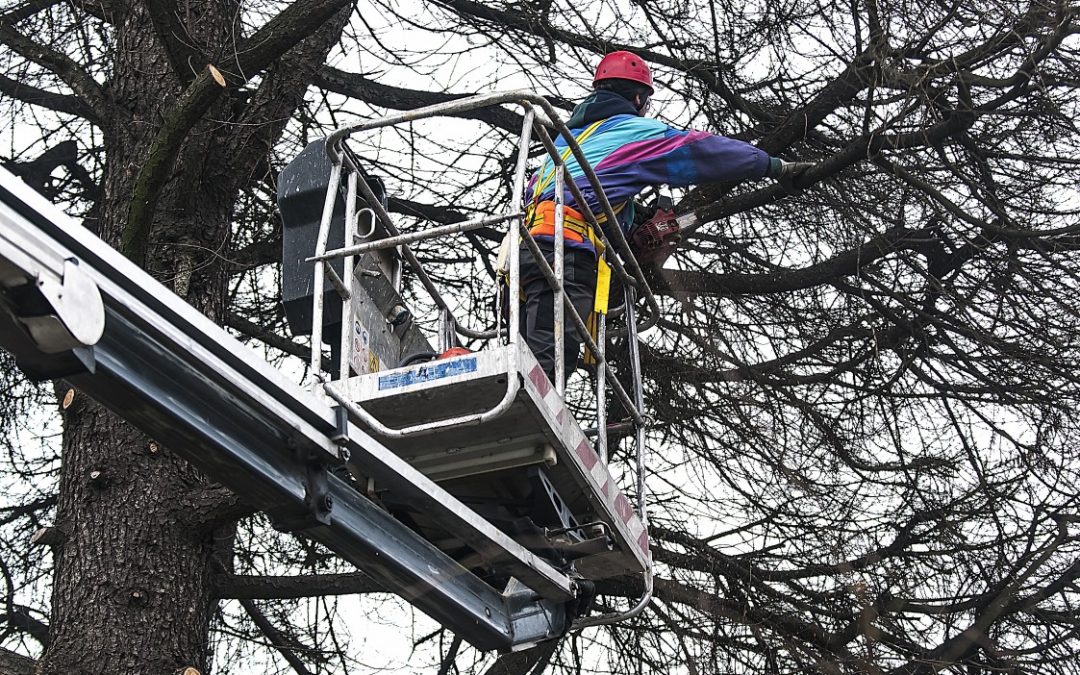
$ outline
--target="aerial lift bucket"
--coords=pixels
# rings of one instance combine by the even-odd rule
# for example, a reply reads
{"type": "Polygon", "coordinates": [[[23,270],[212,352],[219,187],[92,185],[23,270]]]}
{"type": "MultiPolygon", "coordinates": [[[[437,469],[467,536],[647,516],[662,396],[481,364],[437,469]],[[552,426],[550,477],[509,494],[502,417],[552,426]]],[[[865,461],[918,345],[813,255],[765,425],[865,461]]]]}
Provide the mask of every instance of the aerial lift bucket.
{"type": "MultiPolygon", "coordinates": [[[[556,248],[561,249],[562,195],[567,190],[583,202],[546,130],[552,126],[565,137],[599,195],[611,223],[616,221],[591,168],[546,99],[520,92],[477,97],[367,122],[333,133],[324,144],[330,164],[320,173],[325,189],[321,226],[309,262],[314,264],[312,303],[316,325],[325,308],[336,303],[350,339],[343,338],[334,376],[315,385],[346,412],[350,420],[374,435],[393,452],[527,548],[582,582],[629,574],[644,575],[646,593],[630,610],[578,620],[578,626],[621,620],[640,612],[651,594],[651,558],[644,510],[644,415],[637,333],[655,323],[659,310],[638,265],[617,228],[607,249],[624,253],[609,260],[627,297],[622,307],[633,389],[629,393],[607,366],[603,324],[597,341],[585,338],[588,349],[599,355],[596,381],[595,442],[589,438],[565,402],[560,344],[555,385],[550,381],[516,330],[472,328],[456,316],[408,245],[477,228],[508,224],[512,236],[518,232],[562,300],[562,250],[556,250],[554,270],[547,264],[523,227],[521,212],[514,211],[401,234],[345,141],[349,136],[406,121],[503,103],[520,104],[525,112],[511,205],[519,206],[524,187],[525,165],[530,138],[535,132],[557,165],[556,248]],[[394,255],[441,309],[439,343],[432,349],[411,320],[395,324],[393,317],[410,316],[397,279],[382,278],[383,293],[364,259],[373,254],[394,255]],[[623,492],[607,465],[607,397],[609,387],[631,419],[637,474],[637,508],[623,492]],[[441,353],[456,344],[457,335],[485,345],[480,351],[431,362],[406,363],[411,353],[441,353]],[[344,245],[336,248],[328,243],[339,197],[344,194],[344,245]],[[650,318],[637,321],[636,298],[645,299],[650,318]],[[339,303],[323,295],[324,280],[337,291],[339,303]],[[375,220],[379,227],[358,225],[362,213],[375,220]],[[540,122],[534,108],[540,107],[549,120],[540,122]]],[[[439,518],[414,507],[375,480],[366,485],[389,511],[492,583],[504,583],[504,572],[442,528],[439,518]]],[[[585,335],[584,321],[568,303],[556,302],[556,326],[573,321],[585,335]]],[[[511,246],[510,289],[517,286],[520,250],[511,246]]],[[[312,373],[323,371],[321,350],[312,350],[312,373]]],[[[509,326],[516,326],[518,308],[511,303],[509,326]]],[[[599,231],[595,216],[586,208],[586,216],[599,231]]]]}

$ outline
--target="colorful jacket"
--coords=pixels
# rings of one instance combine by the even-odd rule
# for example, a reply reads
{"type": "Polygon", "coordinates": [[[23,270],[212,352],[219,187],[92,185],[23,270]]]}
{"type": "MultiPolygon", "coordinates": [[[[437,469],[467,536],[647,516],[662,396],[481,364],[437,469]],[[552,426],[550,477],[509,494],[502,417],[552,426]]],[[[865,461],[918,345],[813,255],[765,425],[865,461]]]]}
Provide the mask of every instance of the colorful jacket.
{"type": "MultiPolygon", "coordinates": [[[[769,171],[771,159],[767,153],[745,142],[705,132],[676,130],[657,120],[639,116],[629,101],[614,92],[601,90],[593,93],[575,108],[567,125],[575,136],[597,120],[605,120],[581,145],[587,160],[593,168],[612,207],[629,202],[619,214],[620,225],[626,233],[633,224],[632,198],[647,187],[664,184],[680,187],[704,183],[737,181],[765,177],[769,171]]],[[[553,164],[546,157],[540,168],[530,179],[525,194],[526,202],[552,200],[554,195],[554,182],[550,180],[541,194],[534,194],[539,176],[550,176],[553,164]]],[[[599,204],[576,159],[571,154],[566,165],[589,206],[598,217],[601,213],[599,204]]],[[[560,152],[566,148],[566,140],[560,135],[554,142],[560,152]]],[[[567,245],[592,250],[591,244],[566,241],[567,245]]],[[[574,199],[567,189],[565,204],[576,206],[574,199]]]]}

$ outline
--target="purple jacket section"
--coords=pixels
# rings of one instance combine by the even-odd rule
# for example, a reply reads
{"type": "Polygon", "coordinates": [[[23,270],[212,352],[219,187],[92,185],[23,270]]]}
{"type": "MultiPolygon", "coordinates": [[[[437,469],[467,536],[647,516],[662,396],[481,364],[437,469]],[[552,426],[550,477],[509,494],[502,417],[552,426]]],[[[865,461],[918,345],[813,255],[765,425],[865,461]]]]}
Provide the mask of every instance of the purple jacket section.
{"type": "MultiPolygon", "coordinates": [[[[770,155],[748,143],[704,132],[676,130],[657,120],[638,116],[629,102],[612,92],[597,91],[578,106],[568,123],[576,137],[590,124],[601,119],[605,120],[581,145],[587,160],[596,173],[604,192],[613,207],[628,201],[647,187],[664,184],[679,187],[716,182],[731,182],[765,177],[770,165],[770,155]]],[[[573,155],[566,160],[570,174],[595,214],[600,215],[599,202],[573,155]]],[[[539,175],[549,176],[553,167],[547,158],[530,182],[525,199],[552,200],[554,193],[553,181],[549,182],[541,194],[533,195],[539,175]]],[[[631,204],[619,214],[620,224],[625,232],[633,222],[633,209],[631,204]]],[[[560,151],[566,147],[565,138],[556,138],[556,146],[560,151]]],[[[568,192],[565,196],[567,205],[576,205],[568,192]]]]}

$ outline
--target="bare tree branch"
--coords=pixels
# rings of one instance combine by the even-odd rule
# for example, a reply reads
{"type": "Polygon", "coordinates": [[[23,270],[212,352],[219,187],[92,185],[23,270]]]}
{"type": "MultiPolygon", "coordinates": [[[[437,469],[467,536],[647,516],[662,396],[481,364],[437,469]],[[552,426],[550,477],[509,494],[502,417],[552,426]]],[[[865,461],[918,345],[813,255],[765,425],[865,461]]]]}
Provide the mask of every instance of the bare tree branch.
{"type": "Polygon", "coordinates": [[[298,675],[312,675],[301,659],[297,656],[297,652],[308,651],[307,648],[285,635],[272,624],[254,602],[248,599],[240,599],[239,602],[262,633],[289,664],[298,675]]]}
{"type": "Polygon", "coordinates": [[[48,46],[42,45],[23,35],[8,23],[0,22],[0,43],[4,44],[23,57],[53,72],[71,88],[86,107],[93,111],[93,116],[99,120],[113,120],[118,122],[127,117],[126,113],[116,106],[102,87],[84,71],[81,65],[62,53],[48,46]]]}
{"type": "Polygon", "coordinates": [[[317,574],[298,576],[257,576],[229,575],[218,577],[215,581],[215,594],[221,598],[244,599],[278,599],[299,598],[332,595],[346,595],[382,592],[383,588],[362,572],[336,574],[317,574]]]}
{"type": "Polygon", "coordinates": [[[78,97],[56,93],[28,85],[0,74],[0,92],[27,103],[47,108],[59,112],[84,118],[97,126],[101,126],[101,121],[95,110],[78,97]]]}
{"type": "Polygon", "coordinates": [[[36,660],[26,657],[4,648],[0,648],[0,675],[33,675],[36,664],[36,660]]]}
{"type": "Polygon", "coordinates": [[[14,25],[22,21],[54,6],[60,4],[64,0],[28,0],[21,5],[15,7],[3,14],[0,14],[0,24],[14,25]]]}

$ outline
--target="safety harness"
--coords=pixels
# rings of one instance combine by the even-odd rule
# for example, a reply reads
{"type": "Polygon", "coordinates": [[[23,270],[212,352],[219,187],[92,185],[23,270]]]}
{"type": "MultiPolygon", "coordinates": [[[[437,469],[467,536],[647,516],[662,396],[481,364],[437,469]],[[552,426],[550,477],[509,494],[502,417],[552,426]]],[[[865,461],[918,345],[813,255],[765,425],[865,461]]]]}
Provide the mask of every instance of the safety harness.
{"type": "MultiPolygon", "coordinates": [[[[579,210],[563,205],[563,219],[564,239],[581,243],[587,242],[595,249],[597,261],[597,277],[593,308],[586,320],[586,325],[595,343],[598,338],[599,315],[608,313],[609,304],[611,269],[604,257],[606,247],[599,235],[579,210]]],[[[546,160],[541,166],[539,177],[534,186],[532,198],[525,211],[525,219],[531,236],[555,236],[555,202],[551,200],[540,201],[539,197],[553,183],[558,166],[553,166],[550,172],[545,171],[546,160]]],[[[508,247],[515,241],[511,229],[500,248],[497,264],[504,283],[508,285],[509,257],[508,247]]],[[[601,119],[588,126],[574,138],[579,146],[593,134],[605,120],[601,119]]],[[[584,362],[590,365],[597,363],[590,349],[585,349],[584,362]]],[[[572,151],[569,146],[559,154],[564,165],[572,151]]],[[[595,219],[599,225],[607,221],[606,213],[595,219]]],[[[624,203],[613,210],[616,215],[624,208],[624,203]]]]}

